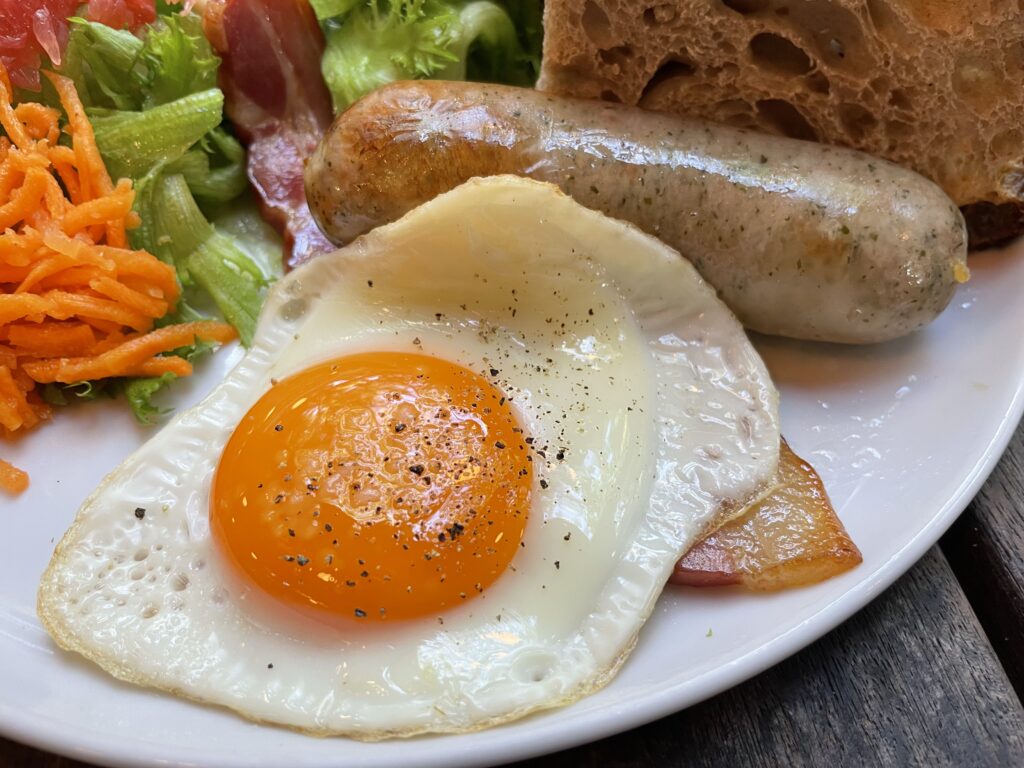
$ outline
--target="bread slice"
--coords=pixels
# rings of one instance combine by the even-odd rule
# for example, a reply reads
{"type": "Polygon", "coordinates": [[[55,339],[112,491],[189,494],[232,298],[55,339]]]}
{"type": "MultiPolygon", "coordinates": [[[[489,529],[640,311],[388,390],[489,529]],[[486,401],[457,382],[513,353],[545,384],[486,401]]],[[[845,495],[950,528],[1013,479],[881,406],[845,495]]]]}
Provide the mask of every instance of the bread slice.
{"type": "Polygon", "coordinates": [[[1024,231],[1024,9],[1017,0],[596,0],[546,0],[543,65],[538,88],[556,93],[613,100],[657,110],[687,114],[796,137],[855,147],[913,169],[937,182],[967,214],[974,247],[992,244],[1024,231]]]}

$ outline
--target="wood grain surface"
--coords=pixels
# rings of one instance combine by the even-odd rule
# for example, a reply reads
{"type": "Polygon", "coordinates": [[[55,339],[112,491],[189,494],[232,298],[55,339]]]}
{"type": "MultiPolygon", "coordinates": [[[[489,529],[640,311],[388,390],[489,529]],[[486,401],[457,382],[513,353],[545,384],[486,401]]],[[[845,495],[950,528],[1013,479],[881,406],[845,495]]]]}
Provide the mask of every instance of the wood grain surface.
{"type": "Polygon", "coordinates": [[[941,545],[1019,696],[1024,699],[1024,428],[1018,428],[1014,438],[996,469],[976,498],[942,540],[941,545]]]}
{"type": "Polygon", "coordinates": [[[707,702],[634,731],[570,751],[518,764],[517,768],[675,766],[925,766],[1024,766],[1024,712],[942,554],[935,548],[884,595],[832,633],[771,670],[707,702]]]}
{"type": "MultiPolygon", "coordinates": [[[[621,735],[561,753],[518,764],[516,768],[559,768],[569,766],[612,768],[696,766],[936,766],[1024,766],[1024,711],[942,553],[936,548],[872,605],[807,649],[751,681],[691,709],[621,735]]],[[[85,764],[47,754],[0,739],[0,765],[4,768],[82,768],[85,764]]]]}

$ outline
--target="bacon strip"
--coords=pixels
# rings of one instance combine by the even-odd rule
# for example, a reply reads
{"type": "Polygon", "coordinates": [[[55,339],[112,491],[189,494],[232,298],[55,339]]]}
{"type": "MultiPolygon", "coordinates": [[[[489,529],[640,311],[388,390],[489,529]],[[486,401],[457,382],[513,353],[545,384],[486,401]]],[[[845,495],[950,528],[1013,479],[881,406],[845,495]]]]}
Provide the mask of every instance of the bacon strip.
{"type": "Polygon", "coordinates": [[[226,111],[243,141],[248,144],[247,174],[259,198],[264,218],[277,228],[285,240],[287,265],[294,267],[318,254],[335,249],[315,224],[306,202],[303,175],[304,164],[333,118],[330,97],[319,68],[324,48],[323,36],[307,0],[213,0],[206,5],[203,28],[221,59],[220,84],[225,94],[226,111]]]}
{"type": "Polygon", "coordinates": [[[820,478],[811,465],[801,459],[782,441],[778,474],[767,495],[706,535],[678,563],[670,579],[670,583],[696,587],[738,585],[754,590],[777,590],[815,583],[847,571],[861,562],[861,554],[848,535],[832,506],[820,478]]]}

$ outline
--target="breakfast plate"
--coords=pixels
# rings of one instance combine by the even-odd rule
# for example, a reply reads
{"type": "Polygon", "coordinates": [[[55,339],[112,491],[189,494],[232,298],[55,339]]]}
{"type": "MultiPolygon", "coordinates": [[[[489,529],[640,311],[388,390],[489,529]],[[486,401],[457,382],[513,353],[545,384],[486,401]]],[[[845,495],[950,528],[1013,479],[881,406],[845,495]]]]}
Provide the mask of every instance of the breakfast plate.
{"type": "MultiPolygon", "coordinates": [[[[477,733],[375,743],[311,738],[279,728],[254,724],[223,711],[122,684],[83,661],[56,648],[35,617],[35,590],[54,546],[85,496],[126,456],[150,436],[119,402],[93,403],[64,414],[52,424],[14,445],[5,458],[31,472],[33,487],[5,509],[0,556],[0,734],[89,762],[114,765],[185,763],[198,766],[457,765],[494,764],[561,749],[621,731],[698,702],[765,669],[821,636],[885,589],[936,541],[976,492],[1000,456],[1024,410],[1024,305],[1018,299],[1024,287],[1023,243],[971,257],[972,278],[934,325],[911,337],[875,347],[838,347],[759,337],[754,340],[782,394],[782,429],[795,450],[818,468],[841,518],[865,557],[860,567],[816,586],[773,594],[754,594],[726,589],[667,589],[641,635],[636,651],[608,687],[570,706],[477,733]]],[[[241,356],[235,349],[220,352],[176,392],[176,409],[196,403],[241,356]]]]}

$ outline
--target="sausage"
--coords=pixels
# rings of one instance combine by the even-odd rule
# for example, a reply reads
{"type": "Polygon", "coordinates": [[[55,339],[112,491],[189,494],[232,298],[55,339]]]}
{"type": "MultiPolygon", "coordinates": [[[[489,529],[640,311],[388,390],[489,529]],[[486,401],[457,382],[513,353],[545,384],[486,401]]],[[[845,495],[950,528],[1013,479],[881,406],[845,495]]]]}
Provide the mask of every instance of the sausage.
{"type": "Polygon", "coordinates": [[[914,173],[857,151],[760,134],[696,119],[686,119],[610,103],[561,98],[522,88],[457,82],[419,81],[391,84],[363,98],[337,118],[306,165],[306,191],[311,210],[326,235],[342,244],[475,176],[511,173],[557,184],[581,204],[632,223],[669,244],[689,259],[748,329],[804,339],[854,343],[880,342],[907,334],[931,322],[949,303],[957,283],[966,280],[966,230],[961,212],[937,185],[914,173]]]}

